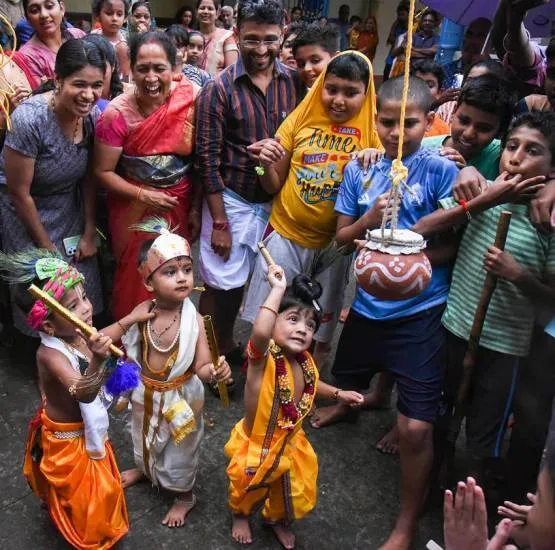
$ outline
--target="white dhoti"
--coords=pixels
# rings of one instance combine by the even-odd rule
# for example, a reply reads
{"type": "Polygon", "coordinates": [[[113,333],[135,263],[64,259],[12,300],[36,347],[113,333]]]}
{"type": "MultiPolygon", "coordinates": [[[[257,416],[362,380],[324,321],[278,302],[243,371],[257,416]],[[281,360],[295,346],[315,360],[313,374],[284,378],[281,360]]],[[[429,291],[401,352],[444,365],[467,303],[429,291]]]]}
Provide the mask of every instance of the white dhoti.
{"type": "Polygon", "coordinates": [[[138,325],[133,325],[122,339],[129,357],[142,365],[141,381],[130,397],[132,413],[132,434],[135,461],[138,468],[142,470],[155,486],[177,492],[184,492],[193,489],[198,468],[200,445],[204,432],[203,419],[204,393],[203,384],[193,371],[193,363],[199,331],[196,309],[190,300],[186,299],[183,303],[178,355],[166,381],[162,382],[148,377],[148,371],[143,363],[141,355],[142,345],[142,336],[138,325]]]}
{"type": "Polygon", "coordinates": [[[200,273],[204,282],[211,287],[220,290],[230,290],[244,286],[253,268],[258,251],[257,243],[262,240],[268,221],[271,207],[271,203],[250,203],[231,190],[226,189],[222,194],[226,213],[229,223],[232,240],[230,256],[227,261],[213,251],[211,244],[213,220],[205,200],[203,205],[202,224],[200,239],[200,258],[199,265],[200,273]]]}

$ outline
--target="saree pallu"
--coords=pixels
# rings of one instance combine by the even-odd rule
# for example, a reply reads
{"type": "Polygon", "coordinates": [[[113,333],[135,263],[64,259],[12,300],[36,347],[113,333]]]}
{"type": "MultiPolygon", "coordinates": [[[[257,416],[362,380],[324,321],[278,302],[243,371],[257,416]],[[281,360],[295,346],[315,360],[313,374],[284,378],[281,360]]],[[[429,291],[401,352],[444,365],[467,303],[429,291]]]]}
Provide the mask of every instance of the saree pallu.
{"type": "Polygon", "coordinates": [[[165,218],[176,232],[187,239],[187,224],[192,198],[192,185],[189,171],[194,139],[194,99],[197,88],[184,78],[173,91],[167,102],[148,117],[136,128],[132,130],[123,147],[123,153],[117,168],[118,173],[128,182],[140,189],[157,191],[178,199],[178,205],[172,210],[163,214],[140,202],[109,193],[108,202],[109,225],[113,249],[117,264],[112,293],[114,318],[120,319],[126,315],[137,305],[152,296],[146,289],[137,268],[139,251],[145,240],[152,239],[152,235],[129,230],[129,227],[148,217],[156,216],[165,218]]]}
{"type": "Polygon", "coordinates": [[[110,442],[105,443],[106,456],[102,459],[91,459],[85,449],[84,422],[68,423],[53,422],[43,409],[31,423],[25,453],[24,474],[33,491],[46,503],[50,517],[61,534],[72,546],[81,550],[109,549],[128,532],[129,524],[126,504],[120,475],[110,442]]]}

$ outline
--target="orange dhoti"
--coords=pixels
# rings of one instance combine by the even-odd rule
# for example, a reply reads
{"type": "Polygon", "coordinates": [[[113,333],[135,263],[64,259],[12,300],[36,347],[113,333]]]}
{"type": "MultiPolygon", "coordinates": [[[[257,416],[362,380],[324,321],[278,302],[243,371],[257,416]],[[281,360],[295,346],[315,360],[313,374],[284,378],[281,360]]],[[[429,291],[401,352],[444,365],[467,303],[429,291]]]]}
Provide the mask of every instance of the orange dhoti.
{"type": "MultiPolygon", "coordinates": [[[[317,486],[318,464],[317,457],[302,428],[302,416],[292,430],[282,429],[278,424],[283,415],[279,409],[279,398],[276,392],[276,381],[274,358],[270,354],[266,362],[264,378],[261,387],[255,421],[250,437],[245,433],[243,419],[236,424],[225,447],[225,453],[230,459],[227,471],[229,482],[229,507],[235,516],[249,516],[263,504],[262,514],[265,521],[269,523],[289,523],[306,515],[314,508],[317,498],[317,486]]],[[[291,367],[287,364],[289,379],[292,379],[291,367]]],[[[317,368],[313,368],[317,379],[317,368]]]]}
{"type": "Polygon", "coordinates": [[[120,475],[110,442],[105,443],[105,457],[101,459],[90,459],[85,448],[84,427],[83,422],[71,423],[60,423],[50,420],[43,409],[40,415],[40,421],[34,421],[29,431],[25,455],[24,474],[33,490],[46,504],[52,520],[65,539],[75,548],[89,550],[110,548],[128,532],[128,515],[120,475]]]}

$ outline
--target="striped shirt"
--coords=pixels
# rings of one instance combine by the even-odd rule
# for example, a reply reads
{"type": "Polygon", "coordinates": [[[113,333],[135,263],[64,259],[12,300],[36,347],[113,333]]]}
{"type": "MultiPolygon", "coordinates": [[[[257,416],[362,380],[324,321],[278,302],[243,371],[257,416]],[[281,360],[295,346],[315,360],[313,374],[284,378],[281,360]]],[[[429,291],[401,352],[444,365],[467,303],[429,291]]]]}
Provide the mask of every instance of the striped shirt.
{"type": "Polygon", "coordinates": [[[274,77],[270,83],[265,95],[252,82],[245,69],[241,57],[236,63],[228,67],[214,80],[205,85],[199,96],[197,106],[196,137],[196,167],[206,194],[221,192],[227,187],[251,203],[269,202],[271,196],[262,189],[255,171],[256,163],[248,154],[246,147],[260,140],[274,136],[279,126],[303,97],[305,89],[296,72],[276,60],[274,66],[274,77]]]}
{"type": "MultiPolygon", "coordinates": [[[[527,206],[520,204],[503,204],[482,212],[468,224],[462,238],[453,272],[451,286],[443,319],[444,326],[456,336],[468,340],[486,274],[483,267],[484,255],[488,247],[493,245],[500,213],[505,209],[512,213],[505,250],[514,256],[518,263],[546,284],[555,284],[555,242],[551,236],[538,233],[529,220],[527,206]]],[[[515,284],[499,278],[487,312],[479,346],[502,353],[523,357],[528,355],[536,311],[533,302],[515,284]]],[[[439,201],[442,208],[451,208],[458,205],[452,197],[439,201]]]]}

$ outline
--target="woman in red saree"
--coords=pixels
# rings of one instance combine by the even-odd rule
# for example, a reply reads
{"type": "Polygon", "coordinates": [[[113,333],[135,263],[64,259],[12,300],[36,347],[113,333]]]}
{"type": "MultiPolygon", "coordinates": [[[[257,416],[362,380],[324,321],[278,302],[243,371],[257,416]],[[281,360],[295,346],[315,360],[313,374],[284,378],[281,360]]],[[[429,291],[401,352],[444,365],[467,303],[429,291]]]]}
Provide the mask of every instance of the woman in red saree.
{"type": "Polygon", "coordinates": [[[116,319],[126,315],[139,303],[150,297],[137,270],[139,252],[143,242],[149,237],[143,233],[130,231],[129,227],[152,215],[164,217],[179,234],[192,240],[196,238],[200,224],[198,208],[193,208],[194,192],[191,175],[194,138],[194,101],[200,88],[186,79],[172,85],[172,70],[175,65],[176,52],[171,40],[163,33],[149,32],[140,36],[131,48],[130,55],[135,90],[118,96],[109,104],[99,120],[96,129],[94,170],[98,178],[108,190],[108,217],[113,251],[117,263],[112,296],[112,313],[116,319]]]}

